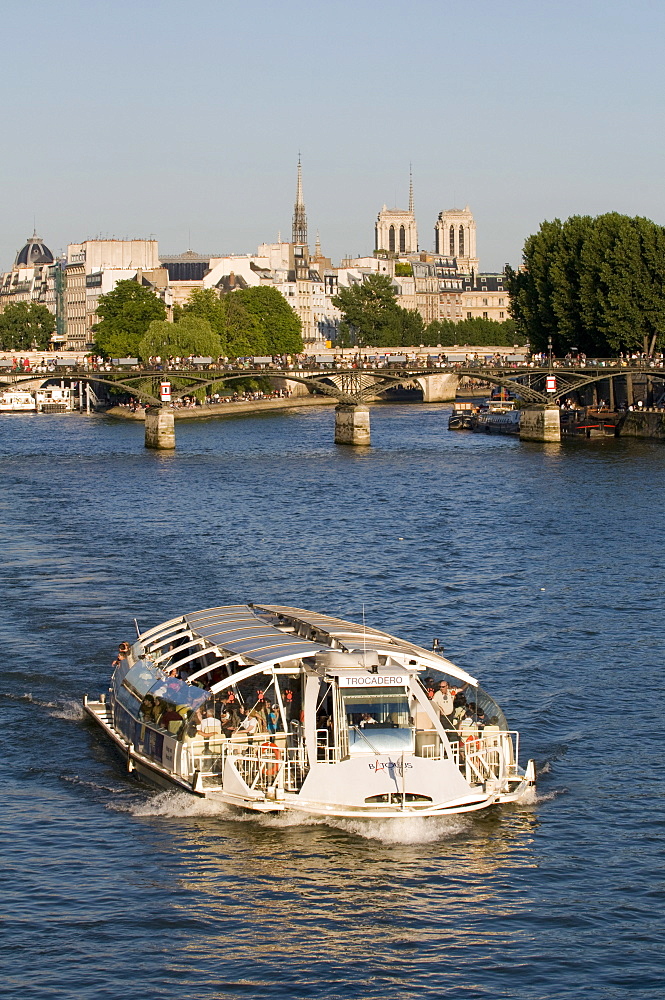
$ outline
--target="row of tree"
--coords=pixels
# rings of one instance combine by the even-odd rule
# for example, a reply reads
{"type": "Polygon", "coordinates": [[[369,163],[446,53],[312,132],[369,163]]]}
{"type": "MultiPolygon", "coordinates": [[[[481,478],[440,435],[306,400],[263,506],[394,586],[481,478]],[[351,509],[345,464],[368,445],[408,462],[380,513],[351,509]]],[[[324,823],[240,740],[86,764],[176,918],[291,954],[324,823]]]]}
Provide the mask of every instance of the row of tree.
{"type": "Polygon", "coordinates": [[[381,274],[372,274],[363,283],[341,288],[332,301],[344,315],[340,328],[340,342],[345,346],[352,344],[360,346],[386,347],[423,345],[428,347],[461,345],[478,346],[511,346],[515,343],[516,327],[513,321],[500,322],[480,318],[461,321],[434,321],[426,326],[419,312],[402,308],[397,303],[395,289],[389,276],[381,274]]]}
{"type": "Polygon", "coordinates": [[[96,347],[109,357],[135,356],[145,359],[156,356],[167,357],[185,356],[238,357],[299,353],[303,348],[300,319],[276,289],[265,287],[238,290],[220,297],[214,289],[195,290],[184,307],[174,307],[174,323],[166,321],[166,306],[149,289],[132,280],[120,281],[111,292],[100,297],[98,311],[101,318],[95,329],[96,347]]]}
{"type": "Polygon", "coordinates": [[[511,300],[511,311],[520,334],[527,338],[534,350],[546,350],[551,337],[554,354],[563,355],[574,349],[596,357],[613,356],[622,351],[652,353],[656,346],[665,346],[665,228],[643,218],[610,213],[596,217],[574,216],[562,222],[558,219],[541,223],[539,232],[526,239],[523,254],[523,267],[518,273],[507,267],[506,274],[511,300]]]}

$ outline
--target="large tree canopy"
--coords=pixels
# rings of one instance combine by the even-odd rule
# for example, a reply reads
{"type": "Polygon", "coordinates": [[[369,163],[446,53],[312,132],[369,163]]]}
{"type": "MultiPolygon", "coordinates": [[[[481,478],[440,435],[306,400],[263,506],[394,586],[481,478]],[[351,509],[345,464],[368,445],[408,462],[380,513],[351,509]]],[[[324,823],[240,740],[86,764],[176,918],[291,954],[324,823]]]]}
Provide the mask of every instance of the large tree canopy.
{"type": "Polygon", "coordinates": [[[268,287],[257,287],[230,292],[220,297],[214,289],[195,290],[183,310],[183,317],[188,315],[197,316],[207,320],[220,338],[222,353],[232,358],[256,355],[273,355],[298,353],[302,350],[301,323],[299,318],[284,298],[276,289],[268,287]]]}
{"type": "Polygon", "coordinates": [[[46,349],[49,345],[51,336],[55,327],[55,318],[45,305],[37,303],[12,303],[7,306],[0,316],[0,349],[7,351],[28,351],[32,349],[46,349]]]}
{"type": "Polygon", "coordinates": [[[119,282],[111,292],[100,296],[97,312],[102,318],[95,328],[96,342],[99,349],[108,356],[113,357],[133,356],[139,354],[139,345],[153,320],[166,320],[166,308],[163,302],[149,289],[133,280],[124,280],[119,282]]]}
{"type": "Polygon", "coordinates": [[[237,298],[257,324],[264,341],[267,355],[300,353],[303,348],[300,319],[283,296],[277,289],[266,286],[259,286],[234,292],[227,297],[237,298]]]}
{"type": "Polygon", "coordinates": [[[386,339],[393,341],[395,337],[396,313],[396,292],[389,276],[381,274],[372,274],[362,283],[340,288],[338,293],[331,301],[343,313],[343,321],[358,346],[387,346],[386,339]]]}
{"type": "Polygon", "coordinates": [[[506,269],[511,298],[511,310],[519,328],[536,350],[545,350],[550,336],[555,354],[564,354],[574,347],[588,354],[606,357],[622,351],[653,351],[656,344],[665,342],[665,229],[644,218],[609,213],[598,217],[574,216],[565,221],[543,222],[538,233],[526,239],[523,254],[523,269],[518,272],[506,269]]]}
{"type": "Polygon", "coordinates": [[[184,315],[178,323],[172,323],[165,320],[152,320],[146,333],[140,342],[138,348],[139,357],[145,360],[152,356],[171,357],[190,356],[209,356],[216,359],[221,353],[221,343],[218,334],[214,332],[208,320],[192,315],[184,315]]]}

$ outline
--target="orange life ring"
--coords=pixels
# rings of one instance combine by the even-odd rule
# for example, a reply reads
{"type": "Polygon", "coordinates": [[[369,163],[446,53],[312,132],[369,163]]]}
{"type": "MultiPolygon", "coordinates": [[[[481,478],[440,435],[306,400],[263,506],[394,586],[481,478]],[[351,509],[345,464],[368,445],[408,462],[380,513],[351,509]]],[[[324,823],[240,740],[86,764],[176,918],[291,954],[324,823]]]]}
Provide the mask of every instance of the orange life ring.
{"type": "Polygon", "coordinates": [[[260,759],[265,762],[265,772],[267,776],[272,777],[276,775],[279,769],[279,765],[277,762],[281,760],[281,751],[279,747],[268,741],[260,744],[260,759]]]}

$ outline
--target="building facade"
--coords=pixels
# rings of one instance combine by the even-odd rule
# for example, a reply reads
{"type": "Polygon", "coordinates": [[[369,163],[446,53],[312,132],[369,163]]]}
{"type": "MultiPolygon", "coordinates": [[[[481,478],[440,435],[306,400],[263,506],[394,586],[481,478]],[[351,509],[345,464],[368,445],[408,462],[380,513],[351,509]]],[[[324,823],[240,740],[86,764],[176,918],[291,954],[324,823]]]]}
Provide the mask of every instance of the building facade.
{"type": "Polygon", "coordinates": [[[68,245],[66,262],[64,267],[65,275],[63,303],[65,322],[66,350],[88,351],[95,341],[94,327],[100,320],[97,310],[100,296],[111,292],[121,280],[134,280],[149,288],[165,302],[168,316],[173,311],[168,272],[160,266],[157,240],[88,240],[81,243],[68,245]]]}
{"type": "Polygon", "coordinates": [[[467,319],[477,318],[488,319],[503,322],[510,318],[509,305],[509,296],[503,274],[488,274],[469,275],[463,279],[462,298],[462,318],[467,319]]]}

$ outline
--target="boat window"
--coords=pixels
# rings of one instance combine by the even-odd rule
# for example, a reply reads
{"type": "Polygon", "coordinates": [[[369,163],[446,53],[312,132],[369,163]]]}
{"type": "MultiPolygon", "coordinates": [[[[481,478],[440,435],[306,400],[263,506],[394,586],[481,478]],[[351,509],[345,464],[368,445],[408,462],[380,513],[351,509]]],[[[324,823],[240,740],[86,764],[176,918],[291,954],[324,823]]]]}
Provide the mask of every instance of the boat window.
{"type": "Polygon", "coordinates": [[[116,696],[121,705],[135,718],[138,714],[139,706],[148,690],[153,686],[160,676],[157,671],[151,664],[141,660],[127,671],[122,681],[116,688],[116,696]]]}
{"type": "Polygon", "coordinates": [[[348,745],[350,753],[364,753],[407,752],[413,750],[413,723],[410,715],[407,691],[403,687],[386,688],[370,692],[343,692],[342,697],[344,717],[348,728],[348,745]]]}
{"type": "Polygon", "coordinates": [[[143,721],[160,727],[177,736],[181,733],[185,724],[203,703],[210,698],[209,692],[174,678],[160,678],[143,697],[140,711],[143,721]]]}
{"type": "Polygon", "coordinates": [[[409,727],[411,724],[408,697],[405,689],[401,687],[397,688],[384,688],[379,691],[343,693],[344,710],[349,726],[392,728],[409,727]]]}

